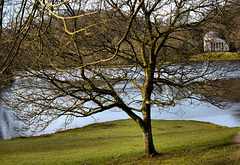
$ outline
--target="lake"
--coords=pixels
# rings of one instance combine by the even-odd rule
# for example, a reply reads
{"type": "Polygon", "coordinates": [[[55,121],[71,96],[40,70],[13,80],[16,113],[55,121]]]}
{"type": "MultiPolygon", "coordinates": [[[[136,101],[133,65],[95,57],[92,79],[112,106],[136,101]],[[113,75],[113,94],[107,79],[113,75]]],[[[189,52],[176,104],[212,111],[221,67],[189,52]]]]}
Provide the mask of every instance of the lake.
{"type": "MultiPolygon", "coordinates": [[[[174,108],[166,109],[161,112],[155,109],[156,110],[153,109],[152,115],[152,119],[175,120],[191,120],[209,122],[220,125],[230,127],[240,127],[240,104],[238,102],[231,107],[230,107],[224,110],[211,105],[188,106],[180,105],[175,106],[174,108]]],[[[123,112],[116,110],[111,110],[94,115],[91,117],[82,118],[74,119],[74,120],[71,125],[69,125],[66,129],[81,127],[90,124],[98,122],[102,122],[123,119],[129,119],[129,118],[125,112],[123,112]]],[[[47,133],[46,134],[61,130],[63,130],[57,127],[61,124],[64,119],[62,117],[62,121],[59,121],[51,124],[43,133],[47,133]]],[[[141,115],[140,113],[137,114],[141,115]]]]}
{"type": "MultiPolygon", "coordinates": [[[[224,110],[211,105],[188,106],[182,105],[178,105],[173,108],[168,109],[161,112],[155,109],[152,113],[152,119],[176,120],[192,120],[209,122],[220,125],[230,127],[240,127],[240,104],[237,103],[230,107],[224,110]]],[[[129,119],[128,115],[124,112],[117,110],[110,110],[112,111],[107,111],[94,115],[92,117],[80,118],[75,118],[71,124],[64,128],[60,127],[64,120],[63,116],[59,121],[53,123],[45,129],[42,133],[39,133],[36,135],[53,133],[60,130],[75,128],[98,122],[102,122],[114,120],[125,119],[129,119]]],[[[13,137],[17,136],[17,132],[15,132],[14,127],[16,127],[21,123],[14,122],[9,114],[4,107],[0,107],[0,129],[1,127],[0,134],[2,139],[9,139],[13,137]]]]}
{"type": "MultiPolygon", "coordinates": [[[[240,127],[240,104],[235,102],[232,106],[227,108],[224,110],[216,107],[212,105],[206,103],[193,106],[194,105],[189,105],[187,101],[182,101],[174,107],[162,109],[160,110],[155,107],[152,107],[153,111],[152,112],[152,119],[177,120],[192,120],[209,122],[224,126],[231,127],[240,127]]],[[[62,126],[65,119],[64,117],[59,118],[59,119],[51,124],[43,131],[34,135],[37,135],[53,133],[60,130],[69,129],[79,127],[98,122],[102,122],[114,120],[125,119],[129,118],[126,114],[118,109],[111,109],[111,110],[96,114],[90,117],[82,118],[74,118],[73,122],[66,126],[62,126]]],[[[15,128],[18,128],[21,124],[21,123],[13,119],[10,114],[12,112],[7,110],[6,104],[4,107],[0,102],[0,139],[9,139],[18,136],[18,133],[15,128]]],[[[2,92],[2,97],[15,97],[10,94],[7,95],[2,92]]],[[[230,76],[239,77],[239,70],[230,76]]],[[[239,61],[236,61],[237,65],[235,66],[239,66],[239,61]]],[[[121,83],[118,87],[121,88],[121,83]]],[[[128,90],[132,90],[129,87],[128,90]]],[[[21,133],[20,131],[20,135],[24,135],[21,133]]],[[[140,116],[142,114],[138,113],[140,116]]]]}

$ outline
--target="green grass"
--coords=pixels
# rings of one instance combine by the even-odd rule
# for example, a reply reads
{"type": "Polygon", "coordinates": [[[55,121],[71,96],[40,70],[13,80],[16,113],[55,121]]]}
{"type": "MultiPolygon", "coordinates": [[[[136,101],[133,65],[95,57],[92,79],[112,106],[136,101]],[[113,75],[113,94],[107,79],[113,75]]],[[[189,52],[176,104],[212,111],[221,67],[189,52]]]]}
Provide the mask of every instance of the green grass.
{"type": "Polygon", "coordinates": [[[85,127],[37,137],[23,138],[17,138],[9,140],[0,140],[0,164],[75,164],[161,164],[221,164],[225,163],[227,164],[235,162],[240,164],[239,154],[240,148],[233,144],[233,138],[240,130],[240,128],[229,128],[216,125],[209,123],[190,121],[175,121],[153,120],[153,131],[156,150],[163,155],[157,158],[143,157],[143,142],[141,130],[137,124],[131,120],[119,120],[115,121],[90,125],[85,127]]]}
{"type": "Polygon", "coordinates": [[[240,60],[240,55],[235,52],[207,52],[209,53],[204,53],[192,56],[190,59],[192,61],[208,61],[212,60],[213,61],[218,60],[216,61],[227,60],[240,60]]]}

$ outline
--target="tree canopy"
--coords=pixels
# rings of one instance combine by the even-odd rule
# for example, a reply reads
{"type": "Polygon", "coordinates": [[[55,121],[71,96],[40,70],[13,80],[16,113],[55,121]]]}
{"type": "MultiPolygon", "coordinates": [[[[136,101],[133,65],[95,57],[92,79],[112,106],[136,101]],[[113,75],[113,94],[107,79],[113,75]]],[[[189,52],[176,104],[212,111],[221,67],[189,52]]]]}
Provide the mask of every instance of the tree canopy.
{"type": "Polygon", "coordinates": [[[201,52],[198,31],[203,32],[222,11],[229,1],[201,0],[196,1],[192,0],[138,0],[116,1],[112,0],[90,1],[77,1],[73,0],[59,1],[55,0],[49,1],[40,0],[32,1],[22,0],[20,10],[17,14],[17,19],[13,23],[15,28],[6,27],[5,33],[8,37],[0,44],[4,47],[7,42],[5,58],[1,65],[2,74],[10,65],[15,69],[16,84],[11,91],[15,97],[5,100],[13,107],[16,118],[25,123],[26,129],[36,130],[43,129],[53,121],[62,116],[67,116],[66,123],[70,122],[75,117],[84,117],[116,108],[125,112],[142,128],[146,155],[158,154],[154,147],[151,126],[151,112],[154,106],[160,110],[166,107],[178,104],[180,100],[189,100],[189,104],[195,104],[195,100],[207,102],[220,107],[225,107],[224,99],[227,88],[219,87],[219,81],[235,68],[228,66],[222,66],[221,62],[216,62],[214,58],[206,59],[204,63],[191,61],[192,56],[201,52]],[[141,112],[141,117],[135,112],[141,112]]]}

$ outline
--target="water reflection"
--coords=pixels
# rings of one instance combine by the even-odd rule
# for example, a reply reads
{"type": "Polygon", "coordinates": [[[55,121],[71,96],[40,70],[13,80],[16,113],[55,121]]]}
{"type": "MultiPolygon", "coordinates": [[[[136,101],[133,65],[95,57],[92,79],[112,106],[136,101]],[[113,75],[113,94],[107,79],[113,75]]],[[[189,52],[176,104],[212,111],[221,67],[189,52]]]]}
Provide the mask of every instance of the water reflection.
{"type": "MultiPolygon", "coordinates": [[[[240,127],[240,110],[236,110],[236,108],[239,108],[240,104],[236,104],[233,106],[227,109],[223,110],[211,105],[208,105],[204,104],[206,105],[196,106],[187,106],[179,105],[173,108],[166,110],[160,112],[159,110],[155,109],[153,110],[152,117],[153,119],[174,120],[191,120],[209,122],[220,125],[230,127],[240,127]]],[[[122,119],[129,119],[129,116],[124,112],[120,111],[116,109],[117,110],[108,111],[104,112],[94,115],[91,117],[74,119],[71,125],[70,125],[65,129],[68,129],[85,126],[86,125],[97,122],[102,122],[115,120],[122,119]]],[[[64,119],[65,118],[62,118],[56,122],[52,124],[43,132],[44,134],[51,133],[52,133],[59,130],[60,128],[59,126],[63,123],[64,119]]],[[[137,114],[141,116],[141,113],[137,114]]]]}
{"type": "Polygon", "coordinates": [[[14,122],[8,111],[0,105],[0,139],[9,139],[13,137],[17,136],[17,134],[14,127],[17,126],[16,123],[17,122],[14,122]]]}
{"type": "Polygon", "coordinates": [[[181,109],[180,112],[184,115],[176,114],[176,115],[165,112],[161,115],[156,116],[156,119],[160,119],[177,120],[192,120],[209,122],[220,125],[224,126],[233,127],[240,127],[240,111],[236,111],[236,108],[239,108],[240,104],[235,104],[231,107],[228,108],[224,110],[211,105],[204,104],[206,105],[195,106],[197,107],[191,106],[177,106],[172,110],[175,111],[181,109]]]}
{"type": "Polygon", "coordinates": [[[237,123],[240,123],[240,104],[238,104],[238,108],[234,109],[233,111],[233,115],[232,115],[234,119],[234,121],[235,119],[237,123]]]}
{"type": "Polygon", "coordinates": [[[16,130],[17,127],[19,126],[17,121],[14,121],[11,115],[11,111],[6,108],[8,107],[4,107],[4,105],[2,99],[5,95],[6,94],[4,90],[0,91],[0,139],[9,139],[17,136],[18,134],[16,130]]]}

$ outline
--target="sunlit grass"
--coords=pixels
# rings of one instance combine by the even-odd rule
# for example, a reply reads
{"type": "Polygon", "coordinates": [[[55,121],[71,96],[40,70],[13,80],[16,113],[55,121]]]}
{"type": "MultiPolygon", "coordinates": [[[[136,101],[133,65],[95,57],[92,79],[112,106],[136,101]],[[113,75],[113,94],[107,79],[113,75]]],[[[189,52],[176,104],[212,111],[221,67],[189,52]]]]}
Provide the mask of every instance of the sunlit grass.
{"type": "Polygon", "coordinates": [[[38,137],[22,138],[18,138],[10,140],[0,140],[0,164],[161,164],[203,164],[212,164],[222,162],[228,162],[231,155],[240,149],[232,143],[233,138],[240,129],[240,128],[228,128],[208,123],[189,121],[173,121],[153,120],[153,126],[154,140],[157,151],[163,155],[159,157],[153,158],[143,157],[143,142],[141,130],[138,125],[131,120],[121,120],[98,124],[94,124],[86,127],[81,128],[38,137]]]}
{"type": "Polygon", "coordinates": [[[207,52],[209,53],[204,53],[192,56],[190,59],[192,61],[213,61],[218,60],[216,61],[231,60],[240,60],[240,55],[235,52],[207,52]]]}

